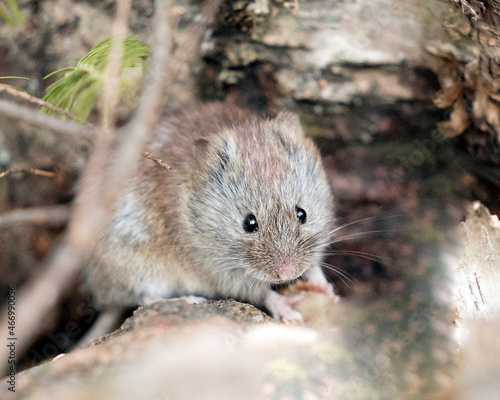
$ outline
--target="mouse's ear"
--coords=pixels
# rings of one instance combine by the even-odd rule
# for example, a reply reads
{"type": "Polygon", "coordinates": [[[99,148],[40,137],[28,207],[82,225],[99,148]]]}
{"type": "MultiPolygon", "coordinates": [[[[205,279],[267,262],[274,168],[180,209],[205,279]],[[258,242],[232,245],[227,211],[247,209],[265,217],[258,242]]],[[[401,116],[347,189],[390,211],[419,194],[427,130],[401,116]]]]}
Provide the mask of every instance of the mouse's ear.
{"type": "Polygon", "coordinates": [[[228,132],[224,132],[221,134],[216,136],[199,138],[194,143],[194,152],[193,157],[196,162],[200,162],[203,160],[213,159],[215,164],[223,168],[232,160],[237,156],[237,146],[234,137],[228,132]]]}
{"type": "Polygon", "coordinates": [[[289,137],[296,138],[300,139],[304,137],[304,132],[302,127],[300,123],[299,117],[295,114],[291,112],[280,112],[272,121],[275,129],[276,129],[283,134],[289,137]]]}
{"type": "Polygon", "coordinates": [[[210,144],[210,140],[207,138],[200,138],[194,141],[194,159],[199,159],[205,156],[208,152],[208,151],[210,144]]]}
{"type": "Polygon", "coordinates": [[[231,162],[236,159],[237,155],[237,146],[234,132],[226,131],[214,138],[214,153],[218,166],[223,169],[231,162]]]}

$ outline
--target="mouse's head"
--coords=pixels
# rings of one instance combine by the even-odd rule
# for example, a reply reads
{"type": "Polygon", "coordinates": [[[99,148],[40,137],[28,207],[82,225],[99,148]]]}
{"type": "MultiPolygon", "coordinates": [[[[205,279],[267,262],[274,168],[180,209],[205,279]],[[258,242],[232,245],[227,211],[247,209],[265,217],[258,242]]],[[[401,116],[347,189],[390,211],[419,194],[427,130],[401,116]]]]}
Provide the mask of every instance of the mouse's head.
{"type": "Polygon", "coordinates": [[[323,251],[328,244],[333,226],[333,199],[319,153],[311,140],[305,138],[297,117],[290,113],[282,113],[272,120],[252,120],[237,126],[225,127],[220,134],[197,141],[190,181],[190,195],[186,205],[186,219],[202,251],[214,260],[214,264],[227,265],[243,268],[254,279],[271,283],[287,282],[297,278],[321,260],[323,251]]]}

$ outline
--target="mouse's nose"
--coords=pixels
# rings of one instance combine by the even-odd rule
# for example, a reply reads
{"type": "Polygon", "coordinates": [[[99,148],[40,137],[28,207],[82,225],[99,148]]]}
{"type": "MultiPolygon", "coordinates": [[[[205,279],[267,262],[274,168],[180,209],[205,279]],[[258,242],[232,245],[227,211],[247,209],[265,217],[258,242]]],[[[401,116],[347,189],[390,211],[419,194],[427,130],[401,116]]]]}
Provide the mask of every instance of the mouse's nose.
{"type": "Polygon", "coordinates": [[[297,264],[297,260],[292,256],[286,255],[284,256],[278,256],[275,260],[275,271],[277,278],[283,281],[292,280],[296,278],[300,275],[300,272],[297,264]]]}

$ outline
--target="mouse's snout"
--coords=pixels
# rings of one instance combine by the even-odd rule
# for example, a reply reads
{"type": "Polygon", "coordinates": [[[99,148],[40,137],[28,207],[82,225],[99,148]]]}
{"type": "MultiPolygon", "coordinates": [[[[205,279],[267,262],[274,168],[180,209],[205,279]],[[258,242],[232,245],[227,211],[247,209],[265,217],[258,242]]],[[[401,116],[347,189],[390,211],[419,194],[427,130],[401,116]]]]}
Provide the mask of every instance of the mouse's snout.
{"type": "Polygon", "coordinates": [[[287,281],[292,280],[296,278],[301,274],[301,270],[298,266],[296,258],[292,256],[282,256],[278,255],[275,260],[274,265],[273,271],[277,278],[281,281],[287,281]]]}

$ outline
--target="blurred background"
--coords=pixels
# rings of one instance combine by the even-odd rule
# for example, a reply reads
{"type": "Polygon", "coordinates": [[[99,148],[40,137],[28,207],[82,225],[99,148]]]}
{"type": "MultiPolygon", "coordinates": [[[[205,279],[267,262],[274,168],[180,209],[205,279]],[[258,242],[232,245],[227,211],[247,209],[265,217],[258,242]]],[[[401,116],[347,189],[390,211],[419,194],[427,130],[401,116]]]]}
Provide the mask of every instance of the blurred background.
{"type": "MultiPolygon", "coordinates": [[[[179,52],[180,72],[164,97],[165,110],[203,101],[226,101],[270,116],[285,108],[298,114],[307,134],[319,145],[337,201],[336,210],[340,231],[327,262],[340,271],[324,270],[345,302],[335,322],[348,333],[346,343],[353,351],[346,363],[355,376],[365,374],[369,386],[385,388],[387,398],[457,398],[449,390],[457,376],[456,344],[452,332],[457,313],[449,271],[458,267],[462,244],[457,233],[471,203],[479,199],[493,215],[500,212],[499,36],[500,8],[496,2],[437,0],[406,2],[402,0],[320,1],[244,0],[224,2],[214,24],[203,34],[200,48],[179,52]]],[[[92,147],[88,142],[45,131],[0,115],[0,172],[15,168],[22,169],[0,179],[0,299],[5,299],[10,285],[20,286],[37,276],[60,237],[70,216],[75,189],[92,147]],[[11,213],[40,207],[45,217],[17,218],[11,213]],[[54,173],[49,177],[25,172],[29,167],[54,173]]],[[[41,98],[65,72],[43,79],[47,74],[76,64],[94,46],[110,36],[116,5],[114,1],[54,0],[17,0],[24,23],[0,22],[0,77],[14,76],[30,78],[0,80],[41,98]]],[[[80,282],[75,282],[57,311],[45,321],[44,333],[18,364],[24,369],[72,348],[97,315],[80,289],[80,282]]],[[[153,1],[133,1],[128,30],[143,44],[151,45],[153,1]]],[[[200,5],[199,1],[177,0],[174,44],[181,50],[192,33],[200,5]]],[[[119,102],[118,125],[127,122],[136,106],[137,98],[133,90],[119,102]]],[[[86,121],[99,122],[99,104],[95,104],[86,121]]],[[[0,90],[0,98],[27,104],[24,100],[0,90]]],[[[143,71],[136,71],[131,86],[140,87],[143,71]]]]}

